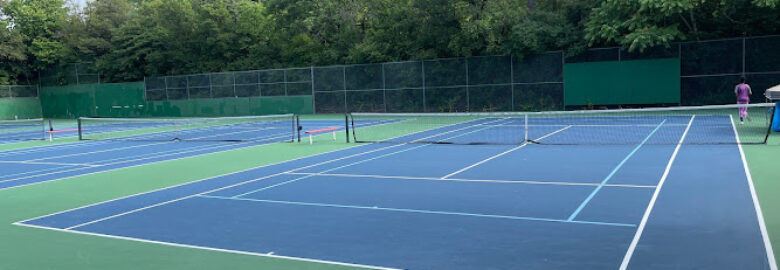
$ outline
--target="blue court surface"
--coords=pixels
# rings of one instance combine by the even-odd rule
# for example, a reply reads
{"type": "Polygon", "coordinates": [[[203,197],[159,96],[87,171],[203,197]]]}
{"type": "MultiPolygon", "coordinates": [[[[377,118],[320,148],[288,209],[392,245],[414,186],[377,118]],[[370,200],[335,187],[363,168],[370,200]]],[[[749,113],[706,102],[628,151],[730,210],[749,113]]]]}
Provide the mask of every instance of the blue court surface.
{"type": "MultiPolygon", "coordinates": [[[[599,145],[555,145],[533,144],[507,145],[368,144],[211,178],[17,222],[16,225],[170,245],[378,268],[411,269],[771,269],[767,236],[758,217],[757,203],[738,144],[710,145],[686,144],[686,139],[713,136],[711,122],[718,120],[728,133],[719,140],[738,140],[728,117],[717,118],[653,120],[632,138],[635,144],[599,145]],[[672,135],[677,144],[654,144],[655,140],[668,140],[672,135]]],[[[90,147],[130,152],[118,156],[132,156],[138,148],[150,147],[172,153],[210,151],[238,146],[212,144],[206,147],[172,143],[148,146],[101,142],[93,144],[59,146],[58,154],[83,152],[90,147]]],[[[411,135],[417,139],[456,140],[482,136],[496,126],[467,125],[448,126],[411,135]]],[[[84,165],[102,165],[110,157],[99,154],[32,160],[43,153],[21,153],[30,149],[11,154],[0,153],[2,161],[75,162],[84,165]]],[[[581,127],[569,126],[546,129],[531,135],[539,141],[578,138],[581,127]]]]}
{"type": "MultiPolygon", "coordinates": [[[[177,131],[176,135],[195,141],[170,141],[171,132],[159,132],[123,137],[116,140],[103,140],[43,146],[4,151],[0,151],[0,169],[3,173],[0,177],[0,190],[17,187],[70,178],[87,174],[93,174],[118,169],[226,151],[278,142],[291,139],[292,133],[291,127],[259,130],[242,127],[232,127],[228,133],[224,130],[216,130],[212,127],[206,128],[199,128],[183,131],[177,131]],[[219,141],[225,138],[230,138],[240,136],[248,141],[242,143],[219,141]]],[[[105,133],[120,132],[148,128],[149,126],[122,126],[101,127],[99,131],[105,133]]],[[[314,129],[334,125],[337,121],[305,121],[300,124],[305,127],[314,129]]],[[[67,136],[77,136],[77,132],[64,132],[56,135],[61,138],[67,136]]],[[[13,143],[17,141],[4,141],[13,143]]]]}

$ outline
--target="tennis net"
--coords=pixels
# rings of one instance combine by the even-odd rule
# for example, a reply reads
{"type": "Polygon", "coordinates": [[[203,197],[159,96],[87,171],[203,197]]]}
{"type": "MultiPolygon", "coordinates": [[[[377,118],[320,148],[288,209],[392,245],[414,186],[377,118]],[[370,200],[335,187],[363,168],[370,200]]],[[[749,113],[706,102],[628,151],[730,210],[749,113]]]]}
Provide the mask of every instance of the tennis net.
{"type": "Polygon", "coordinates": [[[46,130],[45,119],[25,119],[23,120],[0,120],[0,141],[32,140],[44,140],[46,136],[45,130],[46,130]]]}
{"type": "Polygon", "coordinates": [[[283,115],[251,116],[243,117],[189,118],[79,118],[78,122],[79,140],[111,140],[134,141],[217,141],[250,142],[291,141],[295,138],[295,118],[293,114],[283,115]]]}
{"type": "Polygon", "coordinates": [[[633,144],[678,144],[685,133],[683,144],[764,144],[769,134],[774,104],[726,105],[637,109],[574,111],[483,113],[351,113],[350,127],[355,142],[422,143],[449,144],[517,144],[529,143],[559,145],[610,145],[633,144]],[[740,108],[745,110],[744,122],[740,122],[740,108]]]}

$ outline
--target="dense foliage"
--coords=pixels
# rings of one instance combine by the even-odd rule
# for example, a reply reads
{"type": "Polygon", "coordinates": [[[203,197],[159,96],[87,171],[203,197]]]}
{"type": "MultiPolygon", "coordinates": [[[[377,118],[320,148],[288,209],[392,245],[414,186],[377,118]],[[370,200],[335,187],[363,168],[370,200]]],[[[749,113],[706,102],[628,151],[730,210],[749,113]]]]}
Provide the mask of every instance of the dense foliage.
{"type": "Polygon", "coordinates": [[[68,7],[63,0],[0,0],[0,84],[34,82],[39,71],[53,68],[62,63],[93,62],[108,81],[140,80],[143,76],[284,67],[391,61],[463,56],[510,54],[521,56],[547,50],[565,50],[571,53],[581,52],[588,46],[622,46],[634,51],[668,44],[675,41],[780,33],[780,0],[296,0],[93,0],[82,8],[68,7]]]}

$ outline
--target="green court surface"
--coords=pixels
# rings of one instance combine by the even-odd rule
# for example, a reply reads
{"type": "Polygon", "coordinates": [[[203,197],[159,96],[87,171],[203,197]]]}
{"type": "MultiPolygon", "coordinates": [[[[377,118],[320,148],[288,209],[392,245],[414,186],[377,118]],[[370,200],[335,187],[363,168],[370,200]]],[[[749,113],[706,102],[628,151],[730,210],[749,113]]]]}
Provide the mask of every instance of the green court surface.
{"type": "MultiPolygon", "coordinates": [[[[337,133],[339,140],[332,142],[327,134],[318,137],[315,144],[301,143],[280,143],[256,146],[199,156],[132,167],[0,191],[0,270],[23,269],[244,269],[348,269],[350,267],[286,259],[190,248],[44,230],[12,225],[14,222],[78,207],[248,169],[356,146],[344,142],[344,131],[337,133]]],[[[766,145],[743,145],[770,237],[777,258],[780,241],[780,183],[777,179],[777,162],[780,158],[780,134],[774,132],[766,145]]],[[[5,150],[51,144],[51,142],[25,142],[16,144],[0,145],[0,151],[5,150]]],[[[385,134],[408,133],[412,130],[401,130],[392,125],[385,125],[367,128],[381,131],[385,134]]],[[[307,116],[313,119],[343,121],[343,115],[307,116]]],[[[76,141],[72,138],[54,141],[54,143],[68,143],[76,141]]]]}

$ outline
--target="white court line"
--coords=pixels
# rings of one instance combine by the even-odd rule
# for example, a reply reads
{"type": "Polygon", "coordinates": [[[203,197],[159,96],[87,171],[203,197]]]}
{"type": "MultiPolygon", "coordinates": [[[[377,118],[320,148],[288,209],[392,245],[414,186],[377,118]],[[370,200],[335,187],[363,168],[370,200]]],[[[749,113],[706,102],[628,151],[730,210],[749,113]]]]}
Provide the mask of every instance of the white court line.
{"type": "MultiPolygon", "coordinates": [[[[288,162],[291,162],[307,158],[312,158],[318,156],[325,155],[341,151],[356,149],[362,147],[368,147],[373,144],[366,144],[347,148],[335,150],[278,162],[246,169],[240,171],[227,173],[194,181],[183,183],[176,185],[139,193],[129,195],[109,200],[94,203],[74,208],[64,210],[20,221],[20,223],[78,210],[102,204],[125,199],[132,197],[175,188],[204,181],[210,180],[230,175],[237,174],[266,167],[273,166],[288,162]]],[[[314,164],[291,170],[271,175],[271,177],[293,172],[299,170],[326,164],[383,150],[399,147],[408,144],[397,144],[355,154],[314,164]]],[[[162,162],[162,161],[137,165],[120,168],[114,170],[137,167],[162,162]]],[[[269,177],[262,177],[246,181],[243,183],[239,183],[240,185],[257,181],[264,179],[269,177]]],[[[39,182],[6,188],[9,189],[51,181],[52,179],[47,181],[39,182]]],[[[239,185],[233,185],[220,189],[210,190],[202,194],[204,194],[217,191],[239,185]]],[[[426,130],[410,134],[398,136],[399,137],[407,136],[423,132],[427,132],[430,130],[426,130]]],[[[54,180],[59,180],[77,177],[82,175],[68,177],[54,180]]],[[[106,171],[84,174],[85,175],[107,172],[106,171]]],[[[438,136],[439,135],[432,135],[422,139],[438,136]]],[[[172,159],[167,161],[182,159],[187,157],[172,159]]],[[[272,145],[270,144],[262,144],[261,146],[272,145]]],[[[225,150],[228,151],[235,149],[225,150]]]]}
{"type": "Polygon", "coordinates": [[[17,222],[12,225],[25,227],[77,234],[83,235],[104,237],[112,239],[124,240],[138,242],[183,248],[221,252],[244,255],[290,260],[295,261],[316,263],[352,267],[382,270],[400,270],[400,269],[376,266],[322,260],[288,256],[276,255],[272,254],[275,252],[265,253],[260,253],[243,251],[208,247],[195,245],[149,240],[138,238],[112,235],[88,232],[62,229],[26,224],[17,222]]]}
{"type": "Polygon", "coordinates": [[[628,266],[643,232],[656,201],[667,178],[678,153],[694,120],[696,115],[692,115],[690,120],[672,155],[656,188],[645,212],[644,213],[640,223],[632,241],[623,259],[619,269],[622,270],[626,270],[628,266]]]}
{"type": "MultiPolygon", "coordinates": [[[[131,168],[154,164],[164,162],[171,161],[200,156],[219,153],[229,151],[242,149],[248,147],[254,147],[275,144],[270,142],[267,143],[251,146],[232,148],[220,151],[210,152],[177,158],[157,161],[112,169],[99,171],[85,174],[82,174],[36,182],[8,187],[0,188],[0,191],[44,183],[52,181],[63,180],[83,176],[113,171],[122,169],[131,168]]],[[[106,166],[137,161],[157,158],[207,150],[211,150],[221,148],[226,148],[234,146],[236,144],[226,144],[217,146],[201,148],[189,151],[179,152],[136,159],[131,160],[127,160],[100,165],[102,166],[106,166]]],[[[87,169],[89,168],[75,168],[73,169],[65,170],[17,178],[4,180],[1,180],[0,183],[22,180],[36,177],[49,175],[81,170],[87,169]]]]}
{"type": "MultiPolygon", "coordinates": [[[[393,146],[385,147],[366,152],[356,154],[349,156],[323,162],[299,168],[265,176],[258,178],[245,181],[215,189],[209,190],[203,192],[182,197],[172,200],[162,202],[128,211],[79,224],[66,228],[67,229],[72,229],[96,223],[115,218],[153,208],[169,204],[175,202],[195,197],[209,193],[223,190],[274,177],[299,170],[300,170],[333,162],[340,160],[362,155],[373,152],[379,151],[385,149],[397,147],[402,145],[395,145],[393,146]]],[[[341,166],[331,170],[365,162],[382,157],[423,147],[428,145],[424,145],[405,149],[371,158],[351,163],[345,166],[341,166]]],[[[304,179],[311,176],[305,176],[293,180],[287,181],[264,188],[255,190],[235,196],[238,197],[281,185],[304,179]]],[[[485,129],[484,128],[459,135],[461,136],[485,129]]],[[[428,137],[438,136],[436,134],[428,137]]]]}
{"type": "MultiPolygon", "coordinates": [[[[109,200],[94,203],[74,208],[64,210],[20,221],[17,223],[22,223],[30,221],[60,214],[78,210],[102,204],[121,200],[133,197],[175,188],[200,182],[214,179],[230,175],[237,174],[266,167],[278,165],[286,162],[290,162],[300,160],[306,158],[316,157],[316,156],[329,154],[345,150],[344,148],[322,153],[274,163],[259,166],[239,171],[226,173],[219,175],[198,180],[165,187],[143,192],[128,195],[109,200]]],[[[370,151],[365,153],[382,150],[386,148],[398,147],[396,146],[390,146],[370,151]]],[[[348,158],[362,154],[362,153],[345,157],[343,158],[348,158]]],[[[355,148],[367,146],[369,145],[362,145],[360,146],[356,146],[355,148]]],[[[259,146],[272,145],[270,144],[265,144],[259,146]]],[[[337,160],[328,160],[332,162],[337,160]]],[[[132,167],[141,166],[141,165],[132,166],[132,167]]],[[[282,173],[273,175],[281,175],[282,173]]],[[[346,148],[349,149],[355,149],[353,148],[346,148]]]]}
{"type": "MultiPolygon", "coordinates": [[[[500,180],[478,179],[470,179],[454,178],[442,179],[438,177],[425,177],[403,176],[368,175],[358,174],[317,173],[303,173],[294,172],[290,173],[285,173],[291,175],[302,175],[325,176],[339,177],[356,178],[366,178],[389,179],[414,180],[425,180],[443,182],[451,181],[456,182],[475,182],[494,183],[517,184],[527,184],[550,185],[581,186],[596,186],[600,185],[599,183],[577,182],[542,181],[526,180],[500,180]]],[[[603,186],[614,187],[639,188],[654,188],[657,186],[643,185],[613,184],[606,184],[603,186]]]]}
{"type": "MultiPolygon", "coordinates": [[[[423,145],[417,146],[396,151],[353,162],[346,165],[336,167],[327,169],[320,172],[329,172],[349,167],[371,161],[379,159],[396,154],[413,150],[425,147],[431,144],[425,144],[423,145]]],[[[232,196],[232,198],[239,198],[247,195],[252,194],[280,186],[295,182],[312,177],[314,175],[308,175],[280,183],[247,192],[232,196]]],[[[488,129],[492,128],[494,126],[487,126],[479,129],[471,130],[461,134],[445,138],[442,140],[452,139],[460,137],[488,129]]],[[[494,120],[489,122],[494,122],[503,121],[503,118],[498,120],[494,120]]]]}
{"type": "Polygon", "coordinates": [[[733,117],[729,115],[735,136],[743,166],[753,201],[759,226],[762,236],[769,265],[771,270],[778,270],[778,266],[774,254],[771,242],[767,230],[763,214],[759,202],[753,181],[743,149],[740,141],[739,134],[734,123],[733,117]]]}
{"type": "Polygon", "coordinates": [[[76,163],[71,163],[51,162],[47,162],[25,161],[0,161],[0,164],[22,164],[43,165],[55,165],[70,166],[91,167],[99,167],[103,165],[84,164],[76,163]]]}
{"type": "MultiPolygon", "coordinates": [[[[506,151],[482,160],[471,165],[444,176],[439,179],[444,180],[450,177],[458,174],[475,167],[485,163],[496,158],[503,156],[511,152],[515,151],[524,147],[529,143],[523,142],[522,144],[506,151]]],[[[569,125],[555,131],[547,134],[541,137],[532,141],[539,141],[570,128],[573,126],[569,125]]]]}
{"type": "MultiPolygon", "coordinates": [[[[55,159],[69,157],[100,153],[131,149],[157,145],[170,144],[175,142],[169,141],[163,141],[165,142],[154,143],[148,144],[136,145],[124,147],[120,147],[88,152],[77,153],[64,155],[54,156],[50,156],[45,158],[33,159],[27,161],[35,161],[55,159]]],[[[201,139],[241,133],[256,132],[263,129],[259,129],[257,130],[241,131],[237,132],[216,134],[214,135],[204,136],[192,138],[191,140],[201,139]]],[[[273,138],[278,138],[282,136],[278,136],[273,138]]],[[[270,137],[277,134],[272,134],[270,137]]]]}

